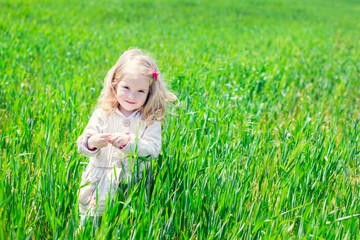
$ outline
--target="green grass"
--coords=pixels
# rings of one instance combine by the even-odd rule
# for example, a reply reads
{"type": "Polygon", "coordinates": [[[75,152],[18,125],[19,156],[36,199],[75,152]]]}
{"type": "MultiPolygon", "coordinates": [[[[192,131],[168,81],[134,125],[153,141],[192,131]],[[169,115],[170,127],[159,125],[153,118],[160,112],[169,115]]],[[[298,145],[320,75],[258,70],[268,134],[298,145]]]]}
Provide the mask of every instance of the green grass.
{"type": "Polygon", "coordinates": [[[0,84],[0,148],[1,152],[0,178],[0,239],[72,238],[79,222],[78,195],[81,174],[88,160],[77,152],[76,139],[82,132],[95,106],[105,75],[121,53],[131,47],[141,48],[152,53],[180,101],[180,107],[172,109],[163,126],[163,146],[161,155],[152,163],[155,173],[150,197],[142,182],[131,188],[126,199],[122,193],[106,211],[101,228],[88,225],[78,238],[165,239],[360,239],[359,153],[360,89],[360,5],[358,1],[289,0],[229,1],[123,1],[107,0],[100,3],[96,1],[0,1],[0,84]]]}

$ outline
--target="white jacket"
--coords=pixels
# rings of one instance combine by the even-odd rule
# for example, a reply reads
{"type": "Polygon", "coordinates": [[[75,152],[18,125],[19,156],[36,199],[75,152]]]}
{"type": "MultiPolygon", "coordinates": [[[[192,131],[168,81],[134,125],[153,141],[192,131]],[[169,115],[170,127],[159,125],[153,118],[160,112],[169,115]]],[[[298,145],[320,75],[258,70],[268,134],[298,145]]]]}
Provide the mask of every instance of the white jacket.
{"type": "Polygon", "coordinates": [[[128,117],[126,117],[118,110],[109,115],[101,109],[95,110],[88,123],[83,133],[78,139],[77,143],[79,152],[85,156],[90,157],[90,162],[96,165],[104,167],[105,166],[113,166],[116,162],[113,158],[121,154],[121,152],[126,155],[135,150],[135,143],[137,137],[137,152],[140,157],[149,157],[156,158],[159,154],[161,150],[161,122],[156,121],[150,126],[146,126],[142,120],[142,116],[138,110],[128,117]],[[121,150],[114,147],[110,144],[107,147],[93,151],[89,150],[87,146],[87,142],[89,137],[95,134],[102,133],[114,133],[116,132],[130,133],[131,139],[129,143],[121,150]]]}
{"type": "MultiPolygon", "coordinates": [[[[81,186],[86,185],[80,189],[79,202],[80,212],[85,214],[89,208],[92,208],[97,201],[98,203],[97,212],[91,211],[91,215],[102,215],[105,205],[105,198],[111,191],[111,196],[113,197],[118,186],[121,177],[131,175],[132,167],[136,170],[139,166],[139,177],[142,177],[143,165],[143,161],[136,162],[135,166],[129,166],[129,153],[134,156],[135,150],[139,157],[157,158],[161,150],[161,122],[155,121],[151,126],[146,126],[139,111],[135,112],[126,118],[119,110],[109,114],[101,109],[96,109],[91,117],[82,135],[78,138],[77,143],[79,152],[90,158],[89,163],[82,176],[81,186]],[[87,143],[90,136],[100,133],[114,133],[119,132],[128,133],[131,139],[123,149],[119,149],[109,144],[104,148],[93,150],[89,150],[87,143]],[[95,200],[96,192],[96,186],[98,189],[99,199],[95,200]]],[[[134,165],[134,158],[132,158],[132,165],[134,165]]],[[[150,163],[146,163],[147,169],[150,163]]]]}

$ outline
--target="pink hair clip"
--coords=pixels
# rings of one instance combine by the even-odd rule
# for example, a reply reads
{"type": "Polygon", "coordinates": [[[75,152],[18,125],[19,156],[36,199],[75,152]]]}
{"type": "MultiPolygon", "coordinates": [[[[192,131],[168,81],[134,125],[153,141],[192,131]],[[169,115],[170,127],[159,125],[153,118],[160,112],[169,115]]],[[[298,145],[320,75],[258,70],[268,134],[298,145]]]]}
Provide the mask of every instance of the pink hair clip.
{"type": "Polygon", "coordinates": [[[156,82],[158,75],[158,74],[153,68],[152,70],[153,76],[156,82]]]}

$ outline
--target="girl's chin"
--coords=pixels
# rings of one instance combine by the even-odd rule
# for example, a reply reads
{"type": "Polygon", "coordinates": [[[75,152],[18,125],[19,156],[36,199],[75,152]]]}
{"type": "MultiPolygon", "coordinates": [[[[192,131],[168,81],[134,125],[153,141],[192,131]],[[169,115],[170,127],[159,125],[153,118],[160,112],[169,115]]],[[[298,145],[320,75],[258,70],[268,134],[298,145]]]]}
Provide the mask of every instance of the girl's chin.
{"type": "Polygon", "coordinates": [[[130,114],[138,110],[139,109],[131,108],[120,107],[120,111],[124,113],[130,114]]]}

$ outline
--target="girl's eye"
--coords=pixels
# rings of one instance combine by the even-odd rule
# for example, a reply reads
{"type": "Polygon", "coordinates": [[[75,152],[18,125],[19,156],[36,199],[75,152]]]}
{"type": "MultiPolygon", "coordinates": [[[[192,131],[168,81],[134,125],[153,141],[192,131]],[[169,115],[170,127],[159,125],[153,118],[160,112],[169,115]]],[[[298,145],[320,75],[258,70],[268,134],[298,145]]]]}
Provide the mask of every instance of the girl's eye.
{"type": "Polygon", "coordinates": [[[140,90],[137,92],[144,93],[145,93],[144,90],[140,90]]]}
{"type": "Polygon", "coordinates": [[[127,86],[123,86],[124,89],[129,89],[129,87],[127,86]]]}

